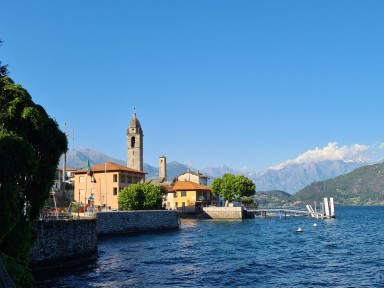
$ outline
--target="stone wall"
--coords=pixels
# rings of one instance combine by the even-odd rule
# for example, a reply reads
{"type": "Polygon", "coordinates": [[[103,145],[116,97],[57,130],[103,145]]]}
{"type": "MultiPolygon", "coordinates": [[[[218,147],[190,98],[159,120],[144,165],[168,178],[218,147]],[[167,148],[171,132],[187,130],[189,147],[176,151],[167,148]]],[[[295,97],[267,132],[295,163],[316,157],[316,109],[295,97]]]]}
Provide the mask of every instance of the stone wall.
{"type": "Polygon", "coordinates": [[[38,235],[36,243],[32,250],[30,263],[32,269],[57,268],[75,265],[97,258],[97,236],[104,236],[118,234],[134,234],[146,232],[162,232],[172,230],[179,229],[179,218],[176,211],[166,211],[163,210],[159,211],[98,212],[96,219],[36,221],[35,225],[38,235]]]}
{"type": "Polygon", "coordinates": [[[216,219],[242,219],[247,217],[244,217],[245,212],[243,207],[204,207],[203,210],[207,217],[207,218],[216,219]]]}
{"type": "Polygon", "coordinates": [[[56,268],[70,266],[74,264],[79,264],[97,258],[97,230],[96,219],[89,219],[87,220],[62,220],[40,221],[36,221],[35,226],[38,234],[36,243],[31,252],[31,261],[30,261],[32,269],[51,268],[56,268]]]}
{"type": "Polygon", "coordinates": [[[98,236],[102,236],[118,234],[135,234],[145,232],[160,232],[179,229],[179,218],[176,211],[160,210],[153,211],[152,209],[148,211],[129,211],[101,212],[97,213],[97,230],[98,236]]]}

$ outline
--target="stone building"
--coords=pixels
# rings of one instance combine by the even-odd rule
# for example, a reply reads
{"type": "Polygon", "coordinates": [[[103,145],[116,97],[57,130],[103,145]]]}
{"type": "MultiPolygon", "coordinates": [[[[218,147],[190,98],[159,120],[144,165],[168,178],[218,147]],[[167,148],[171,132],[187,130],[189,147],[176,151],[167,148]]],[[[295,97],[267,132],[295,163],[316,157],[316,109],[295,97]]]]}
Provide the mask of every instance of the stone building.
{"type": "Polygon", "coordinates": [[[177,176],[176,175],[176,180],[179,181],[189,181],[203,185],[207,186],[209,177],[205,175],[204,175],[198,171],[196,172],[188,171],[186,172],[181,174],[177,176]]]}
{"type": "Polygon", "coordinates": [[[143,137],[144,137],[140,122],[136,116],[136,113],[134,113],[127,130],[127,167],[140,171],[143,171],[143,137]]]}
{"type": "Polygon", "coordinates": [[[159,181],[162,182],[166,181],[167,176],[166,169],[166,157],[164,156],[160,156],[159,159],[159,181]]]}

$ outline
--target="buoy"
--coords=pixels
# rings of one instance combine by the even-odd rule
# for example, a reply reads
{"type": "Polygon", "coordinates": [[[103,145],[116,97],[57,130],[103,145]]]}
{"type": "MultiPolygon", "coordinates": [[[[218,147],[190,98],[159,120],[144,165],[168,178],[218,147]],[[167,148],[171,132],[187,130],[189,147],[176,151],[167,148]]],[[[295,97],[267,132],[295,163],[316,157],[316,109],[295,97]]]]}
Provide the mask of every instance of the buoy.
{"type": "Polygon", "coordinates": [[[297,230],[297,232],[302,232],[302,229],[299,227],[297,230]]]}
{"type": "Polygon", "coordinates": [[[316,227],[317,227],[317,223],[314,223],[313,226],[316,227]]]}

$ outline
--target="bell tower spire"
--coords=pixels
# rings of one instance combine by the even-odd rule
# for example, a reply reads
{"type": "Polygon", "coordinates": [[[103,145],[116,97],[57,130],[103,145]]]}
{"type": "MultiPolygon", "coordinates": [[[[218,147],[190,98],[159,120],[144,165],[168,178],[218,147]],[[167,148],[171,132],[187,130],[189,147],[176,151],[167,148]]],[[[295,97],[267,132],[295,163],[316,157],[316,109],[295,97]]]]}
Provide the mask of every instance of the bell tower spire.
{"type": "Polygon", "coordinates": [[[134,111],[133,115],[130,122],[129,126],[127,129],[127,167],[131,168],[136,170],[143,171],[143,131],[140,122],[136,116],[136,112],[134,111]]]}

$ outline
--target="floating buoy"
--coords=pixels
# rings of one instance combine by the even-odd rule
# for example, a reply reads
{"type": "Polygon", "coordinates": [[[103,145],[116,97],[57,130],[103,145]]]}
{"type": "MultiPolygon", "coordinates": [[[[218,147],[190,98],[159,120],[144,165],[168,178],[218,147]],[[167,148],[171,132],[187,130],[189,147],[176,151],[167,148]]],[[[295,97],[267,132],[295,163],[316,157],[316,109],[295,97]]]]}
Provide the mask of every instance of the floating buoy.
{"type": "Polygon", "coordinates": [[[297,230],[297,232],[302,232],[302,229],[299,227],[297,230]]]}
{"type": "Polygon", "coordinates": [[[313,226],[316,227],[317,227],[317,223],[314,223],[313,226]]]}

